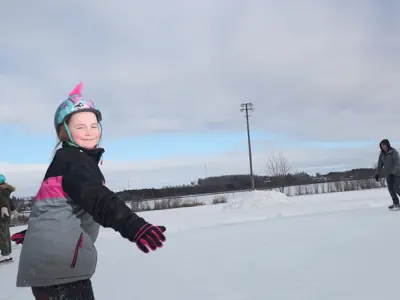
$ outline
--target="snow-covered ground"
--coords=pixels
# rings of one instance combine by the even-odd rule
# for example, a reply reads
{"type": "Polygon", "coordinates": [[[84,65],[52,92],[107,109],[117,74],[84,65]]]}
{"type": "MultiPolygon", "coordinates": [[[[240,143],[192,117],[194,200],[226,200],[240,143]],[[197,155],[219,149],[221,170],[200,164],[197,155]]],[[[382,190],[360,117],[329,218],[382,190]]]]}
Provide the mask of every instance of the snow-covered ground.
{"type": "MultiPolygon", "coordinates": [[[[274,192],[256,192],[229,199],[229,203],[171,210],[145,212],[139,213],[153,223],[167,225],[167,242],[164,248],[148,255],[143,254],[132,244],[123,239],[111,229],[102,229],[96,244],[99,252],[98,268],[93,280],[97,300],[115,299],[166,300],[267,300],[374,300],[381,299],[390,300],[399,298],[398,279],[400,275],[400,239],[397,232],[400,227],[400,212],[391,212],[387,210],[390,200],[386,189],[290,197],[274,192]]],[[[0,266],[0,300],[18,300],[33,299],[29,288],[15,288],[15,282],[20,246],[13,245],[15,263],[0,266]]],[[[22,228],[12,228],[13,233],[22,228]]]]}

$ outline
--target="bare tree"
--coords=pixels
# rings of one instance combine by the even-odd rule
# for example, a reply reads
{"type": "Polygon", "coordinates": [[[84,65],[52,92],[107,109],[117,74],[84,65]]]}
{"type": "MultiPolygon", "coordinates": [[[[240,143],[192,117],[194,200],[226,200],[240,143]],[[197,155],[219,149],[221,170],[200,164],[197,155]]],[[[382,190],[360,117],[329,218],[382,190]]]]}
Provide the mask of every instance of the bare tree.
{"type": "Polygon", "coordinates": [[[342,181],[336,181],[335,180],[334,185],[336,192],[342,192],[343,190],[343,186],[342,181]]]}
{"type": "Polygon", "coordinates": [[[291,167],[287,159],[280,154],[281,155],[275,156],[271,156],[267,164],[267,172],[270,177],[272,177],[279,187],[280,192],[284,193],[284,189],[286,182],[286,177],[289,173],[291,167]]]}
{"type": "Polygon", "coordinates": [[[321,187],[321,191],[322,193],[326,193],[327,185],[328,184],[329,186],[329,183],[322,182],[321,187]]]}
{"type": "Polygon", "coordinates": [[[380,178],[379,181],[380,186],[382,187],[386,187],[387,186],[386,179],[387,178],[380,178]]]}
{"type": "Polygon", "coordinates": [[[286,176],[289,172],[291,168],[290,164],[288,163],[287,159],[280,154],[279,156],[272,155],[269,159],[267,167],[267,170],[270,176],[274,177],[275,176],[286,176]]]}
{"type": "Polygon", "coordinates": [[[303,195],[304,195],[306,191],[305,190],[305,186],[301,185],[296,185],[295,188],[295,194],[296,196],[303,195]]]}
{"type": "Polygon", "coordinates": [[[331,182],[327,182],[327,189],[328,193],[330,193],[337,192],[333,183],[331,182]]]}
{"type": "Polygon", "coordinates": [[[319,194],[320,190],[320,184],[319,183],[315,183],[313,184],[314,192],[315,194],[319,194]]]}
{"type": "Polygon", "coordinates": [[[312,194],[312,190],[310,185],[306,185],[304,186],[305,194],[308,195],[312,194]]]}

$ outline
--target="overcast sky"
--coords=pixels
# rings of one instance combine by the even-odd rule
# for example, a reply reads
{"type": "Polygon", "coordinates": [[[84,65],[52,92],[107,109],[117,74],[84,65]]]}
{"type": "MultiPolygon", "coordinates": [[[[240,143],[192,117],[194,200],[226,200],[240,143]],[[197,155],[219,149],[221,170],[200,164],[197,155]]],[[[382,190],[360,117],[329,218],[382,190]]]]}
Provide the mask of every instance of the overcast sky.
{"type": "Polygon", "coordinates": [[[400,145],[400,131],[397,125],[400,109],[400,1],[287,1],[248,0],[156,1],[36,1],[2,1],[0,12],[0,125],[1,143],[0,170],[17,188],[15,195],[30,195],[35,194],[47,168],[55,142],[55,133],[52,124],[55,110],[77,83],[84,81],[84,96],[94,101],[104,114],[104,146],[106,150],[103,167],[108,185],[112,189],[156,187],[173,184],[184,184],[205,176],[248,172],[246,124],[239,105],[243,102],[253,102],[255,109],[251,114],[251,127],[253,134],[254,169],[257,174],[265,175],[265,166],[268,156],[281,153],[289,160],[294,170],[304,170],[311,173],[359,167],[369,167],[377,161],[379,140],[389,138],[395,146],[400,145]]]}

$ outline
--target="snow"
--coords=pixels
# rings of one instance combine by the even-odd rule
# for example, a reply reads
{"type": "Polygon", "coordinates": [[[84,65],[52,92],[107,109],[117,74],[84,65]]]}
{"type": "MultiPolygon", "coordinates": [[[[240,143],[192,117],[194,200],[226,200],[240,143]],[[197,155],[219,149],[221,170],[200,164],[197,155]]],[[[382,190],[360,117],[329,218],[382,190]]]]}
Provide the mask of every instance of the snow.
{"type": "MultiPolygon", "coordinates": [[[[280,300],[355,300],[398,299],[398,278],[400,270],[400,239],[396,237],[400,224],[400,212],[390,212],[387,208],[391,201],[386,188],[366,191],[359,191],[291,197],[275,192],[250,192],[233,194],[226,204],[210,205],[139,213],[151,222],[167,225],[167,242],[164,248],[148,255],[143,254],[131,243],[121,238],[119,234],[109,229],[102,229],[96,244],[99,254],[98,270],[92,280],[97,300],[115,299],[168,300],[263,300],[267,299],[280,300]]],[[[17,300],[33,299],[29,288],[15,288],[15,282],[20,246],[13,245],[15,262],[0,266],[0,300],[17,300]]],[[[12,228],[15,233],[24,227],[12,228]]]]}

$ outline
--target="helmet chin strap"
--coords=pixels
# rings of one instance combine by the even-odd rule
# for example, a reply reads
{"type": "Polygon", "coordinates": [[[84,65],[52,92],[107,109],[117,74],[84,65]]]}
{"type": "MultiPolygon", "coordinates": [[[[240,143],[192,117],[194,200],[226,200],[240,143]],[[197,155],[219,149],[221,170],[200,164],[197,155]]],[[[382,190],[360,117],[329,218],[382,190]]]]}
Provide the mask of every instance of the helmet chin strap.
{"type": "MultiPolygon", "coordinates": [[[[67,134],[69,138],[69,141],[67,141],[68,144],[72,146],[77,147],[79,148],[80,146],[76,144],[74,140],[73,139],[72,135],[66,122],[64,121],[63,123],[67,134]]],[[[100,135],[98,143],[96,144],[96,148],[98,148],[100,144],[102,137],[103,130],[102,127],[101,123],[99,121],[100,131],[100,135]]]]}
{"type": "Polygon", "coordinates": [[[98,125],[99,123],[100,131],[100,135],[98,143],[96,146],[97,147],[99,147],[100,143],[101,143],[103,131],[102,125],[99,121],[98,125]]]}
{"type": "Polygon", "coordinates": [[[64,123],[64,127],[69,138],[69,141],[67,141],[68,144],[75,147],[79,147],[80,146],[76,144],[73,139],[72,135],[66,122],[64,120],[63,125],[64,123]]]}

